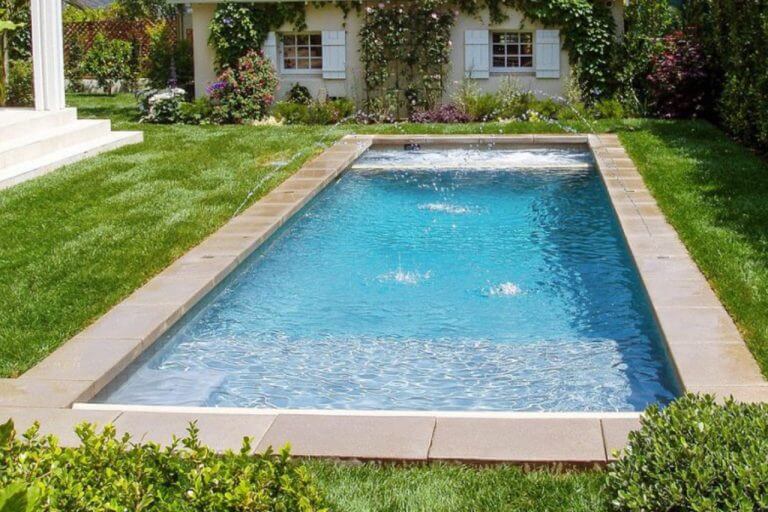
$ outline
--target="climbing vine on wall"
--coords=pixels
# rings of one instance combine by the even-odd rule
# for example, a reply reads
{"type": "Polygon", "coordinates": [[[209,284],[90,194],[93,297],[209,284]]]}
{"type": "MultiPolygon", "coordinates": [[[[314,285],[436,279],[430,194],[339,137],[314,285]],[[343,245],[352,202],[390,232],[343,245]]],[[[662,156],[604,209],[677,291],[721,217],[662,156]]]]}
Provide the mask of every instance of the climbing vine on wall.
{"type": "Polygon", "coordinates": [[[445,72],[450,61],[450,34],[456,15],[446,0],[423,0],[401,3],[381,3],[365,8],[365,21],[359,35],[361,44],[361,57],[364,67],[367,92],[367,111],[383,119],[395,118],[419,108],[431,108],[440,100],[444,89],[445,72]]]}
{"type": "MultiPolygon", "coordinates": [[[[361,52],[370,107],[393,110],[396,116],[404,108],[429,107],[439,100],[445,85],[444,80],[450,60],[450,32],[458,12],[478,16],[487,8],[492,23],[498,24],[506,20],[510,9],[521,11],[527,19],[548,26],[559,27],[572,64],[578,67],[580,84],[587,99],[608,95],[609,69],[615,42],[613,17],[604,0],[417,0],[368,2],[364,11],[360,0],[346,1],[337,0],[333,2],[312,1],[312,5],[335,4],[346,15],[355,8],[364,18],[360,34],[361,52]]],[[[306,29],[306,4],[299,2],[218,4],[211,25],[210,43],[215,50],[219,67],[231,65],[249,50],[261,47],[269,32],[289,22],[298,30],[306,29]]]]}
{"type": "MultiPolygon", "coordinates": [[[[306,4],[301,2],[259,3],[249,3],[231,2],[233,3],[218,3],[210,27],[209,43],[216,53],[216,63],[219,68],[234,66],[239,58],[250,51],[261,48],[269,32],[277,30],[288,22],[298,32],[306,29],[306,4]]],[[[348,1],[336,0],[332,2],[312,1],[312,5],[317,7],[331,2],[342,11],[345,19],[353,9],[359,9],[362,0],[354,0],[348,1]]]]}
{"type": "Polygon", "coordinates": [[[507,9],[516,9],[523,13],[526,19],[538,22],[546,26],[559,27],[564,38],[563,47],[568,51],[571,63],[578,67],[580,81],[586,97],[593,98],[603,96],[608,93],[608,75],[613,50],[616,42],[614,22],[610,9],[603,0],[456,0],[461,11],[470,14],[478,14],[482,8],[488,8],[491,23],[500,23],[507,19],[507,9]]]}
{"type": "Polygon", "coordinates": [[[210,27],[209,43],[216,53],[216,64],[220,68],[236,65],[238,59],[250,51],[261,48],[269,32],[277,29],[286,23],[292,23],[297,30],[303,30],[306,25],[306,15],[304,3],[296,2],[287,2],[283,3],[221,3],[217,5],[210,27]]]}

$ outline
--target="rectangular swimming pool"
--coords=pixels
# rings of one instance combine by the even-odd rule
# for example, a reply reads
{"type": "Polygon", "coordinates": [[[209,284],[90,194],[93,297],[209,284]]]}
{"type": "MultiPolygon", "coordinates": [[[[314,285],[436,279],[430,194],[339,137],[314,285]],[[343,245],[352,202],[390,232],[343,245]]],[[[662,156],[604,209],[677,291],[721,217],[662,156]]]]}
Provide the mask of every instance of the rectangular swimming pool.
{"type": "Polygon", "coordinates": [[[433,148],[413,151],[373,149],[311,201],[234,272],[93,400],[100,403],[229,407],[315,409],[487,411],[640,411],[651,403],[666,403],[677,395],[678,387],[645,292],[590,152],[567,149],[467,149],[433,148]]]}

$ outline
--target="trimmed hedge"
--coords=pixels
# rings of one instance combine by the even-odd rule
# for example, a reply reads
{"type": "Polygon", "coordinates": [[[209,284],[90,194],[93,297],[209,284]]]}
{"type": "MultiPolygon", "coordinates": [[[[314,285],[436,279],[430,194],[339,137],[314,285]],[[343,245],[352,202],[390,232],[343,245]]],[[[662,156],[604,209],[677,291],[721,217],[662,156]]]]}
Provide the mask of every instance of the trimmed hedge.
{"type": "Polygon", "coordinates": [[[768,404],[741,404],[729,401],[722,405],[715,404],[714,397],[687,395],[678,399],[662,410],[653,405],[645,412],[641,430],[631,433],[624,457],[609,467],[608,488],[615,509],[623,511],[748,511],[768,509],[768,404]]]}
{"type": "Polygon", "coordinates": [[[133,444],[128,435],[117,437],[114,426],[109,425],[99,434],[88,423],[78,426],[76,431],[82,442],[79,448],[62,448],[53,436],[40,437],[37,426],[31,427],[20,439],[15,433],[13,423],[10,419],[0,430],[0,510],[69,511],[209,511],[247,511],[306,512],[326,510],[325,502],[305,467],[292,461],[286,448],[278,453],[254,454],[249,439],[245,438],[241,450],[220,455],[201,444],[195,424],[191,424],[186,437],[165,448],[153,443],[133,444]]]}

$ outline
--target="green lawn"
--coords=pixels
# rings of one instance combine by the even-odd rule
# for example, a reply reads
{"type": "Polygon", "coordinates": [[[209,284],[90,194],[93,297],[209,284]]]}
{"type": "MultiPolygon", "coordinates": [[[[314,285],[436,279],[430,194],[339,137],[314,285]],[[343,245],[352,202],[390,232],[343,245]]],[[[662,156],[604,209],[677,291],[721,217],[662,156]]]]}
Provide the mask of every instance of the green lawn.
{"type": "Polygon", "coordinates": [[[309,461],[308,466],[334,510],[346,512],[497,512],[599,512],[609,510],[608,501],[603,487],[605,480],[604,473],[593,471],[555,473],[548,471],[525,471],[515,467],[503,467],[477,468],[459,465],[398,466],[374,464],[342,465],[326,462],[309,461]]]}
{"type": "MultiPolygon", "coordinates": [[[[506,133],[557,132],[565,128],[559,124],[535,123],[447,125],[401,125],[327,127],[165,126],[137,124],[134,99],[126,94],[118,97],[76,96],[68,98],[84,117],[111,118],[116,129],[144,129],[146,142],[96,157],[0,193],[0,343],[0,376],[18,376],[229,219],[245,203],[254,201],[299,167],[303,161],[344,134],[353,132],[506,133]]],[[[632,120],[623,122],[571,123],[572,130],[617,131],[663,208],[744,333],[764,372],[768,366],[768,165],[704,122],[632,120]]]]}

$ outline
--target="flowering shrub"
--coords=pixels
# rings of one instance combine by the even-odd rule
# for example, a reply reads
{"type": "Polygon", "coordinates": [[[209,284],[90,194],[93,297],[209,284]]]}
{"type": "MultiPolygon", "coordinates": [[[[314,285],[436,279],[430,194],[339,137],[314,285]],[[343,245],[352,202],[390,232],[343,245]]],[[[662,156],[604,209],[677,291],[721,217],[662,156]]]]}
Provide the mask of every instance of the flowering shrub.
{"type": "Polygon", "coordinates": [[[423,110],[412,113],[410,117],[410,122],[423,123],[466,123],[470,121],[470,117],[465,111],[455,104],[445,104],[430,110],[423,110]]]}
{"type": "Polygon", "coordinates": [[[323,512],[328,510],[325,501],[306,468],[291,459],[286,448],[278,454],[268,451],[263,454],[254,453],[250,439],[246,437],[239,452],[219,454],[201,444],[195,424],[190,425],[187,436],[164,448],[152,443],[132,443],[129,436],[118,436],[113,425],[107,425],[101,434],[88,424],[79,425],[76,430],[82,445],[76,448],[64,448],[51,436],[40,437],[37,425],[29,430],[20,438],[15,432],[11,420],[0,426],[0,489],[1,509],[19,511],[155,511],[162,512],[185,511],[286,511],[323,512]]]}
{"type": "Polygon", "coordinates": [[[648,77],[649,89],[649,101],[652,109],[657,115],[667,118],[681,118],[697,116],[707,110],[709,100],[707,91],[709,78],[708,61],[700,45],[680,30],[664,38],[664,50],[653,60],[651,72],[648,77]]]}
{"type": "Polygon", "coordinates": [[[241,123],[263,119],[274,101],[278,85],[275,69],[262,52],[250,51],[244,56],[240,58],[236,68],[229,67],[225,69],[214,83],[209,86],[207,91],[213,108],[212,116],[214,121],[225,123],[241,123]]]}
{"type": "Polygon", "coordinates": [[[149,123],[170,124],[180,122],[182,119],[181,110],[185,100],[186,93],[184,89],[176,88],[171,88],[162,90],[151,90],[145,91],[139,94],[139,106],[142,116],[140,121],[149,123]]]}

